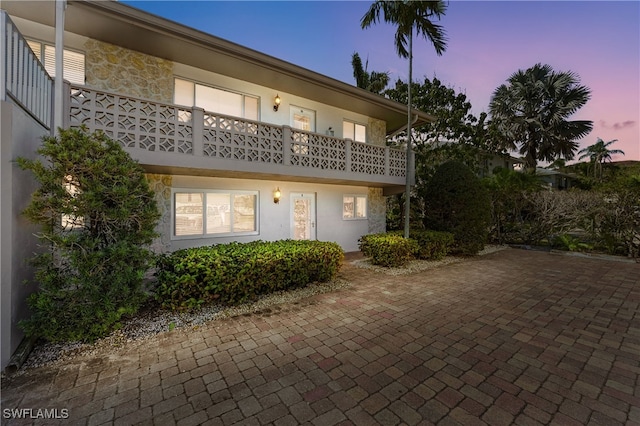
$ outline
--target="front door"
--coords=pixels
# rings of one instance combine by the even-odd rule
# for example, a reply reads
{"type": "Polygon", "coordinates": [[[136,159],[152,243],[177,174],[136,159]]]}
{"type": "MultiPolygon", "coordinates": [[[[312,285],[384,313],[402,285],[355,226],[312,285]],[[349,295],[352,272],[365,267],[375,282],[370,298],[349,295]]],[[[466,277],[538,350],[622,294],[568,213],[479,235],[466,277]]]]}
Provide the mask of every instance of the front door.
{"type": "Polygon", "coordinates": [[[315,193],[291,193],[291,238],[295,240],[316,240],[316,221],[315,198],[315,193]]]}

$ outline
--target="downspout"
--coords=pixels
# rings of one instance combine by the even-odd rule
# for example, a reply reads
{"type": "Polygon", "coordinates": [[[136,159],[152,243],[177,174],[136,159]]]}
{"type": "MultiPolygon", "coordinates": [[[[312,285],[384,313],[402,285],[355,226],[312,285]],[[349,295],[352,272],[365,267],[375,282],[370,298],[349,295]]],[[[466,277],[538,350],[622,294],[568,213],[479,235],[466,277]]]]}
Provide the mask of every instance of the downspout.
{"type": "Polygon", "coordinates": [[[53,123],[52,134],[54,137],[59,128],[63,127],[64,87],[63,65],[64,45],[64,36],[65,18],[66,0],[56,0],[55,7],[55,71],[54,94],[54,100],[53,123]]]}

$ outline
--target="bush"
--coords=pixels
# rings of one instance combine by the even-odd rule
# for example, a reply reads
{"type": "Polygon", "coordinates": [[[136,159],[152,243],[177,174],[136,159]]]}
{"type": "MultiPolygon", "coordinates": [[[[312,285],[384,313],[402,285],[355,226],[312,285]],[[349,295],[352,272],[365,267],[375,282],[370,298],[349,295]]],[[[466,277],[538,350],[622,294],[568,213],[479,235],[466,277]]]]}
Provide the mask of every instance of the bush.
{"type": "Polygon", "coordinates": [[[233,305],[254,299],[261,294],[301,287],[313,282],[325,282],[335,277],[341,265],[344,255],[339,245],[329,242],[284,240],[273,242],[256,241],[244,244],[234,243],[186,249],[161,256],[158,260],[156,299],[166,308],[193,308],[214,300],[233,305]]]}
{"type": "MultiPolygon", "coordinates": [[[[415,257],[422,260],[439,260],[445,258],[454,242],[454,237],[452,233],[427,230],[418,230],[412,229],[410,232],[410,238],[416,242],[416,247],[414,253],[415,257]]],[[[397,231],[393,233],[399,235],[403,235],[403,233],[397,231]]]]}
{"type": "Polygon", "coordinates": [[[535,207],[533,198],[544,188],[540,180],[537,176],[527,173],[523,173],[504,168],[497,168],[492,176],[483,179],[483,185],[489,190],[491,205],[491,217],[490,236],[491,240],[500,244],[507,242],[531,243],[530,239],[537,236],[530,234],[530,226],[523,226],[523,222],[529,219],[535,207]]]}
{"type": "Polygon", "coordinates": [[[491,207],[487,191],[469,168],[462,163],[455,161],[450,161],[441,165],[436,171],[427,188],[425,199],[426,208],[425,219],[425,228],[440,231],[451,232],[454,236],[454,246],[452,252],[467,255],[474,255],[483,248],[487,239],[491,207]]]}
{"type": "Polygon", "coordinates": [[[146,247],[156,235],[154,230],[159,216],[154,196],[145,178],[144,171],[118,144],[101,133],[88,134],[85,129],[60,130],[59,138],[45,137],[38,153],[45,158],[46,162],[18,158],[17,162],[21,168],[32,171],[40,185],[24,213],[29,220],[42,226],[40,238],[47,250],[33,258],[40,290],[27,299],[33,315],[20,324],[28,336],[42,337],[50,341],[81,340],[93,340],[106,334],[118,326],[122,316],[136,312],[144,299],[141,288],[144,275],[153,261],[153,253],[146,247]]]}
{"type": "Polygon", "coordinates": [[[418,249],[417,244],[413,239],[405,239],[402,235],[392,234],[371,234],[362,236],[359,240],[359,247],[364,256],[370,257],[373,264],[388,267],[398,267],[403,266],[411,260],[418,249]]]}

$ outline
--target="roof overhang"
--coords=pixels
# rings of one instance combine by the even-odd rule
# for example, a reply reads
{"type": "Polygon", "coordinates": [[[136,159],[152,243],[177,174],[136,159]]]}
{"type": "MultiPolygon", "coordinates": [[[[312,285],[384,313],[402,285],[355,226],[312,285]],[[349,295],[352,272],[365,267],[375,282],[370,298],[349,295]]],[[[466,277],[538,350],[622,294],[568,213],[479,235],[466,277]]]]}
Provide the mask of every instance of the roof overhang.
{"type": "MultiPolygon", "coordinates": [[[[332,106],[345,109],[385,121],[388,135],[395,132],[407,125],[407,106],[381,96],[243,46],[112,0],[68,0],[65,21],[65,30],[76,34],[169,60],[278,90],[285,90],[292,94],[332,106]]],[[[55,26],[54,1],[26,1],[4,0],[1,5],[9,14],[50,26],[55,26]]],[[[414,109],[411,113],[417,117],[416,126],[436,120],[433,116],[414,109]]]]}

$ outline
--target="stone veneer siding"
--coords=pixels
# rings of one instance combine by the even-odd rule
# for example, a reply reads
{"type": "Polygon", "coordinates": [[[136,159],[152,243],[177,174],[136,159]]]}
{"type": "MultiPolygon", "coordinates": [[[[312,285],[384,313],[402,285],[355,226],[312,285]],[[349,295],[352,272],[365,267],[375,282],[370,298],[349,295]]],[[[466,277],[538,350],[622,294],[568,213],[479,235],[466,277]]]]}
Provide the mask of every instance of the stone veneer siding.
{"type": "MultiPolygon", "coordinates": [[[[383,194],[383,189],[370,187],[368,190],[368,209],[369,233],[381,233],[386,232],[386,198],[383,194]]],[[[369,118],[368,124],[369,140],[372,145],[382,146],[386,146],[386,122],[372,118],[369,118]]]]}
{"type": "Polygon", "coordinates": [[[159,235],[151,245],[151,249],[156,253],[163,253],[170,250],[171,242],[171,196],[172,176],[159,174],[145,174],[150,187],[154,193],[158,208],[161,214],[156,230],[159,235]]]}
{"type": "Polygon", "coordinates": [[[95,40],[89,39],[85,44],[86,65],[85,72],[87,85],[97,89],[126,94],[135,97],[166,103],[173,103],[173,62],[95,40]]]}
{"type": "Polygon", "coordinates": [[[384,121],[372,118],[369,118],[368,122],[369,140],[372,145],[382,146],[386,146],[386,124],[384,121]]]}
{"type": "Polygon", "coordinates": [[[386,198],[383,194],[383,189],[370,187],[368,190],[368,218],[369,226],[368,233],[382,233],[386,232],[386,198]]]}

